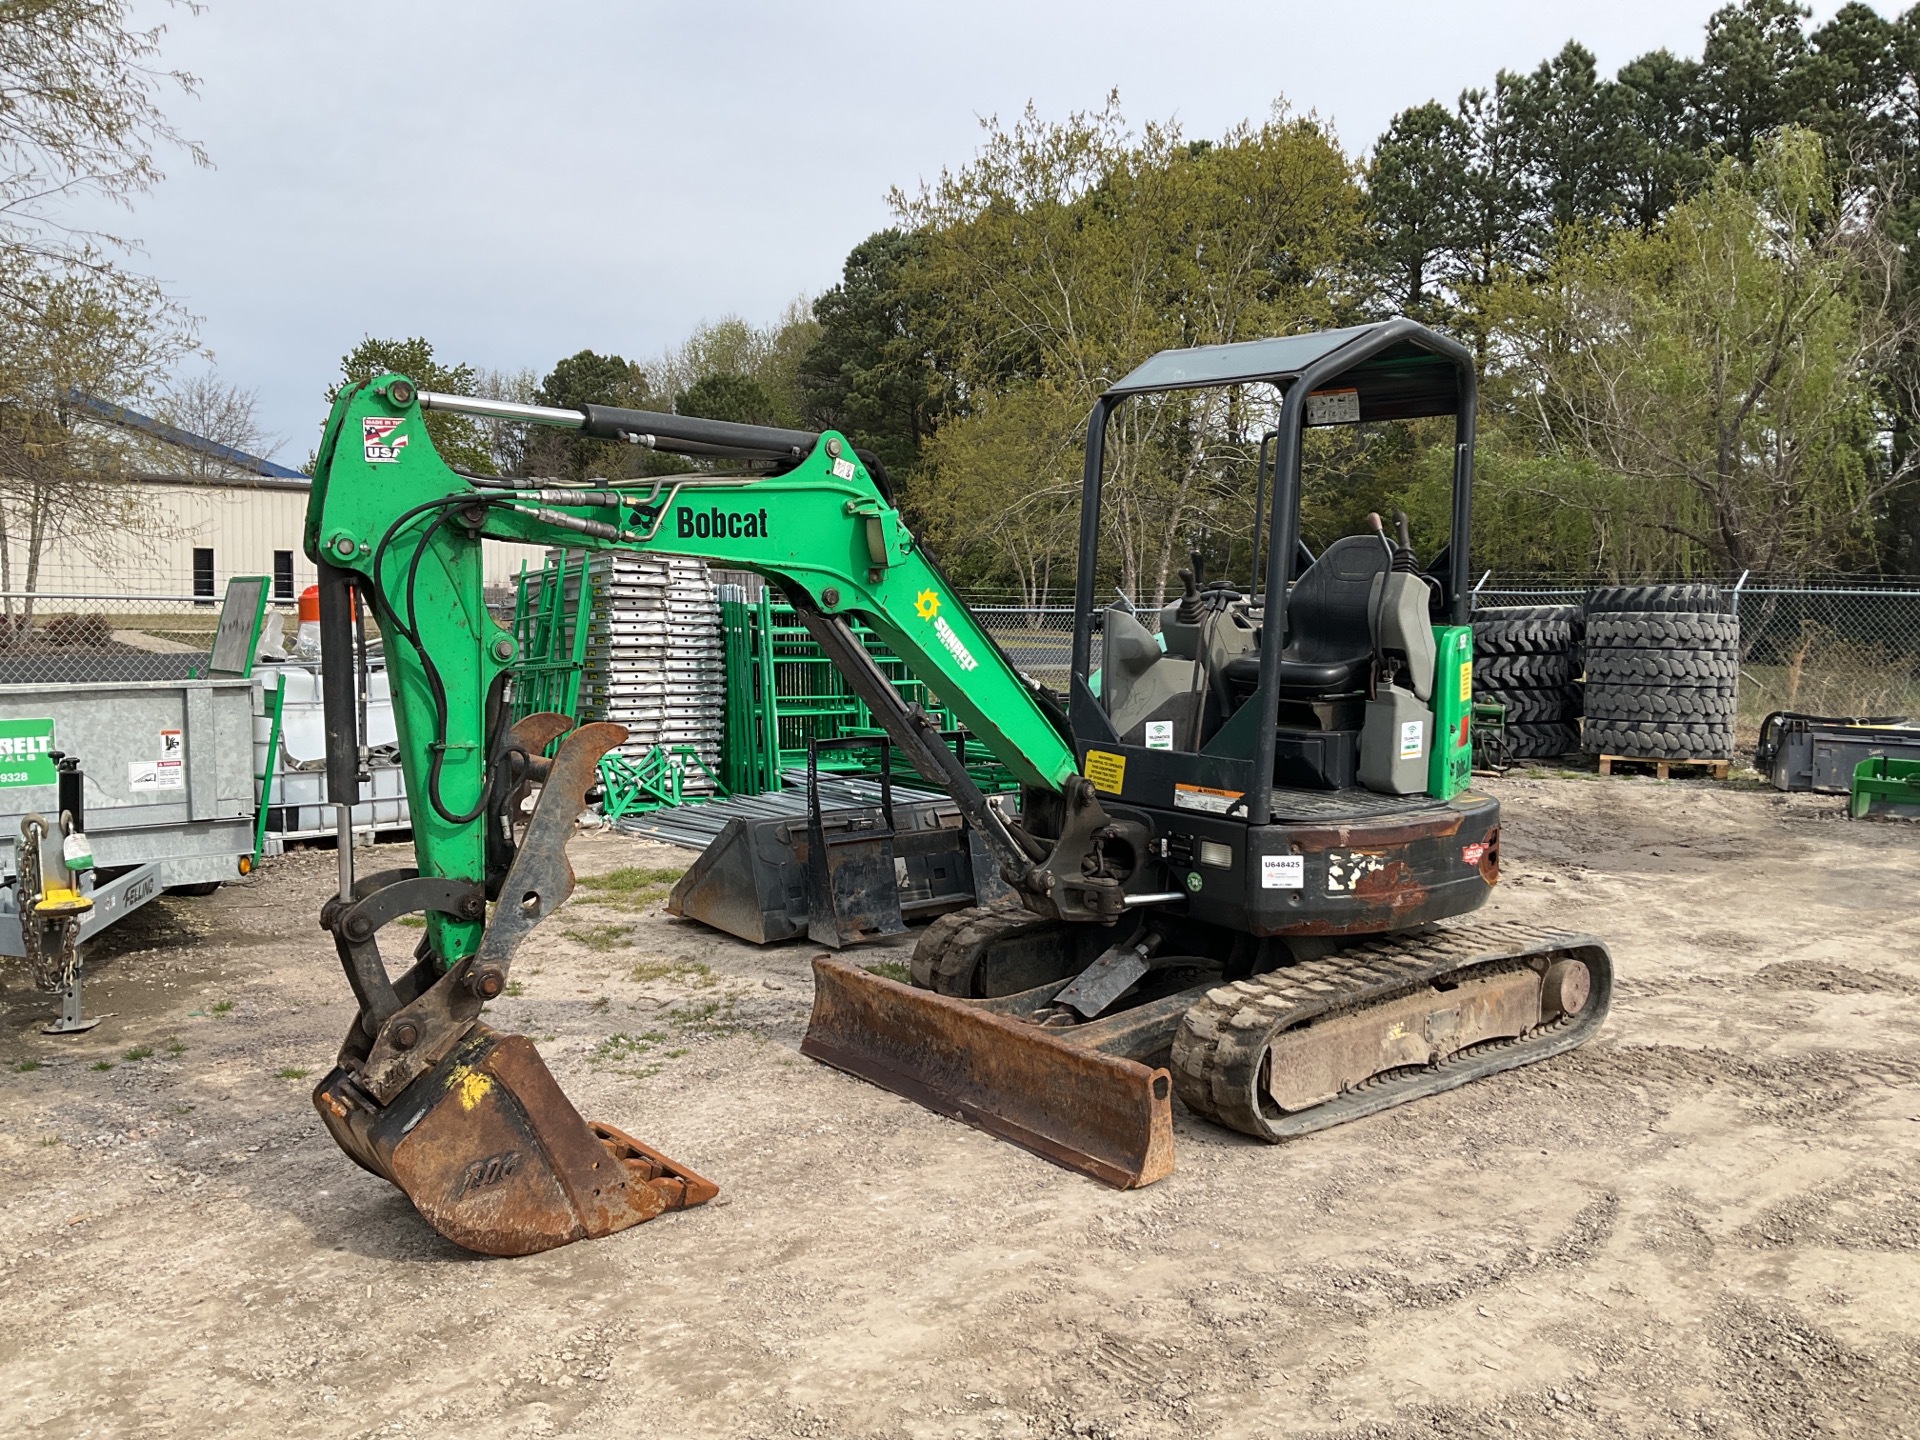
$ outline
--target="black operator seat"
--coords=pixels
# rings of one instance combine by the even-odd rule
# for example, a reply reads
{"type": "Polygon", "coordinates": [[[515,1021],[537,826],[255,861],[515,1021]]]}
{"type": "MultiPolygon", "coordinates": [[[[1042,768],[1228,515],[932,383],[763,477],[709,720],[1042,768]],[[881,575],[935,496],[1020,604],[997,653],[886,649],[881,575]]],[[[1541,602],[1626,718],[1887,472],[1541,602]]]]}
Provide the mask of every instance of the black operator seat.
{"type": "MultiPolygon", "coordinates": [[[[1366,534],[1341,538],[1326,548],[1293,584],[1286,601],[1287,641],[1281,654],[1281,691],[1296,696],[1318,696],[1350,692],[1365,687],[1375,651],[1368,612],[1374,578],[1391,567],[1392,552],[1379,535],[1366,534]]],[[[1229,678],[1247,685],[1257,683],[1259,675],[1257,655],[1237,657],[1226,666],[1229,678]]]]}

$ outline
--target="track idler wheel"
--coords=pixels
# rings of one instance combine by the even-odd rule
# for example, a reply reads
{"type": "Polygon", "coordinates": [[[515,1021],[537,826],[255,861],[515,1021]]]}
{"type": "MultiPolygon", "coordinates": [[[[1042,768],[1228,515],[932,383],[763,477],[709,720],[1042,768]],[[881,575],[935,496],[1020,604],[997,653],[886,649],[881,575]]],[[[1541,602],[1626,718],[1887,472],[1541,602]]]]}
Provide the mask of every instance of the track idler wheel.
{"type": "Polygon", "coordinates": [[[385,1106],[377,1105],[338,1067],[314,1090],[314,1104],[335,1140],[357,1163],[397,1186],[436,1232],[466,1249],[497,1256],[525,1255],[617,1232],[670,1211],[698,1205],[717,1195],[716,1185],[612,1127],[585,1122],[566,1098],[529,1039],[477,1026],[462,1042],[385,1106]]]}

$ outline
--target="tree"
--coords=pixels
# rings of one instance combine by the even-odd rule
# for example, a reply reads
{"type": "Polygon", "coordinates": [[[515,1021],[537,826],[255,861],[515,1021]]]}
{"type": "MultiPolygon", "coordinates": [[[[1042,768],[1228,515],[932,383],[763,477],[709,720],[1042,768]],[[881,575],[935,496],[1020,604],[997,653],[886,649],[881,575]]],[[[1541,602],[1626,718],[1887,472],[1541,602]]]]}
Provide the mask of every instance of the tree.
{"type": "MultiPolygon", "coordinates": [[[[221,380],[213,371],[171,379],[163,388],[154,412],[156,419],[220,445],[268,459],[282,444],[281,438],[263,431],[258,420],[258,391],[221,380]]],[[[158,441],[140,440],[129,443],[130,459],[150,470],[189,475],[235,474],[235,466],[205,453],[158,441]]]]}
{"type": "MultiPolygon", "coordinates": [[[[587,348],[559,361],[533,392],[532,404],[569,409],[594,404],[636,409],[650,408],[650,391],[646,372],[637,364],[617,355],[602,356],[587,348]]],[[[526,464],[541,470],[555,469],[576,480],[591,474],[622,476],[632,473],[631,457],[624,453],[630,447],[569,432],[528,426],[526,464]]]]}
{"type": "Polygon", "coordinates": [[[1622,150],[1619,180],[1621,218],[1645,233],[1651,231],[1669,209],[1711,173],[1699,107],[1699,64],[1660,50],[1639,57],[1618,71],[1622,150]]]}
{"type": "Polygon", "coordinates": [[[1502,74],[1503,114],[1512,131],[1516,154],[1531,199],[1529,222],[1545,242],[1564,227],[1614,216],[1621,204],[1621,174],[1624,167],[1623,105],[1618,84],[1599,79],[1594,54],[1570,40],[1557,55],[1525,76],[1502,74]]]}
{"type": "Polygon", "coordinates": [[[1913,328],[1885,299],[1897,260],[1874,227],[1835,225],[1820,139],[1791,126],[1761,147],[1750,170],[1727,160],[1698,195],[1676,206],[1653,233],[1617,232],[1570,238],[1538,285],[1511,278],[1489,297],[1488,312],[1498,337],[1496,378],[1539,453],[1562,460],[1560,503],[1588,512],[1599,547],[1590,558],[1596,572],[1713,570],[1788,575],[1869,563],[1888,497],[1907,480],[1910,463],[1890,453],[1882,374],[1913,328]]]}
{"type": "MultiPolygon", "coordinates": [[[[69,401],[73,392],[115,397],[144,396],[178,359],[184,344],[178,333],[148,313],[126,311],[124,293],[112,281],[80,273],[55,278],[43,275],[27,281],[0,310],[0,592],[36,591],[47,546],[64,540],[103,560],[129,535],[153,535],[154,527],[127,480],[128,452],[117,435],[96,424],[69,401]]],[[[17,635],[32,621],[33,601],[0,601],[5,637],[17,635]]]]}
{"type": "Polygon", "coordinates": [[[1449,271],[1448,258],[1460,242],[1469,159],[1470,131],[1460,117],[1435,101],[1396,114],[1377,143],[1365,170],[1368,247],[1366,261],[1385,308],[1422,320],[1438,319],[1448,309],[1443,279],[1449,271]]]}
{"type": "Polygon", "coordinates": [[[735,373],[716,373],[703,376],[677,397],[676,410],[682,415],[753,425],[774,425],[778,418],[775,402],[763,385],[752,377],[735,373]]]}
{"type": "MultiPolygon", "coordinates": [[[[330,408],[344,386],[363,383],[385,373],[403,374],[422,390],[463,395],[472,394],[477,376],[473,367],[466,364],[445,365],[435,359],[432,344],[421,336],[398,341],[368,337],[341,359],[343,379],[328,386],[324,399],[330,408]]],[[[484,432],[474,418],[442,410],[424,414],[425,428],[435,448],[448,465],[484,474],[495,474],[492,449],[484,432]]]]}
{"type": "Polygon", "coordinates": [[[1707,23],[1700,73],[1701,107],[1707,138],[1724,154],[1743,160],[1752,158],[1760,138],[1802,115],[1807,96],[1807,39],[1804,22],[1812,12],[1793,0],[1742,0],[1719,9],[1707,23]]]}
{"type": "MultiPolygon", "coordinates": [[[[1359,197],[1350,164],[1317,123],[1278,112],[1263,126],[1237,126],[1215,142],[1190,142],[1172,125],[1150,125],[1135,137],[1112,96],[1103,110],[1048,124],[1031,109],[1010,129],[985,121],[987,139],[973,162],[894,204],[901,220],[926,238],[913,283],[944,298],[943,342],[953,367],[957,413],[942,429],[987,423],[988,397],[1023,386],[1037,387],[1069,412],[1084,414],[1107,387],[1158,349],[1237,341],[1323,325],[1350,313],[1336,287],[1359,234],[1359,197]]],[[[1158,603],[1189,533],[1252,486],[1248,457],[1257,443],[1258,413],[1215,392],[1193,391],[1124,406],[1111,437],[1103,506],[1104,562],[1131,595],[1158,603]]],[[[954,438],[951,453],[972,453],[992,469],[978,479],[1009,502],[1029,489],[1031,477],[954,438]]],[[[978,535],[982,547],[1001,545],[1004,536],[978,535]]]]}
{"type": "Polygon", "coordinates": [[[205,151],[173,128],[156,100],[166,90],[193,94],[198,82],[185,72],[158,67],[163,26],[132,28],[127,0],[0,0],[0,250],[10,258],[0,277],[16,299],[32,304],[38,298],[27,277],[85,270],[107,291],[129,286],[151,299],[159,295],[151,281],[120,272],[106,252],[132,248],[125,238],[73,228],[60,206],[89,193],[125,206],[163,179],[156,156],[161,149],[181,149],[198,165],[209,164],[205,151]]]}
{"type": "Polygon", "coordinates": [[[890,227],[855,245],[844,265],[841,283],[821,295],[812,308],[819,330],[799,365],[798,378],[807,423],[844,431],[901,475],[912,469],[952,398],[951,386],[936,357],[939,332],[938,297],[917,287],[918,261],[925,253],[925,237],[890,227]]]}

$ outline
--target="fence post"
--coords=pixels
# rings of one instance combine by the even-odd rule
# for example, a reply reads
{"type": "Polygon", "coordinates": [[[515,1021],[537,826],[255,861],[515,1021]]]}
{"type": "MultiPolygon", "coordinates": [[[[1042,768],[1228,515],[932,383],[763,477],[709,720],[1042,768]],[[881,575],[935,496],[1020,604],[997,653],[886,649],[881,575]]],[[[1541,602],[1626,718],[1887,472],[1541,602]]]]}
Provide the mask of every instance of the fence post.
{"type": "Polygon", "coordinates": [[[1739,604],[1741,592],[1751,572],[1747,568],[1736,582],[1731,594],[1731,614],[1737,619],[1739,612],[1739,604]]]}

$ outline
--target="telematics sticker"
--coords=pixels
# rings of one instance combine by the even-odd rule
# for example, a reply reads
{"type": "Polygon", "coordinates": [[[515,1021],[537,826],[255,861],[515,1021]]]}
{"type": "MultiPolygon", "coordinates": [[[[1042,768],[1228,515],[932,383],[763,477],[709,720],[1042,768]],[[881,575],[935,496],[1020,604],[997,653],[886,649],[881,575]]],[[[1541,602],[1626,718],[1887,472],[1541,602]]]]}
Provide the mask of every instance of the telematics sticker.
{"type": "Polygon", "coordinates": [[[400,453],[409,443],[409,436],[395,433],[404,422],[405,417],[362,417],[364,459],[370,463],[397,463],[400,453]]]}
{"type": "Polygon", "coordinates": [[[1084,764],[1084,773],[1096,790],[1118,795],[1123,789],[1126,761],[1125,757],[1106,752],[1088,750],[1084,764]]]}
{"type": "Polygon", "coordinates": [[[1177,783],[1174,788],[1173,803],[1175,807],[1215,814],[1229,814],[1243,798],[1243,792],[1177,783]]]}
{"type": "Polygon", "coordinates": [[[1400,732],[1399,759],[1418,759],[1424,751],[1424,721],[1414,720],[1401,723],[1400,732]]]}
{"type": "Polygon", "coordinates": [[[1261,860],[1261,885],[1263,889],[1304,889],[1304,857],[1300,855],[1262,855],[1261,860]]]}
{"type": "Polygon", "coordinates": [[[1148,721],[1145,726],[1145,748],[1168,751],[1173,750],[1173,721],[1148,721]]]}

